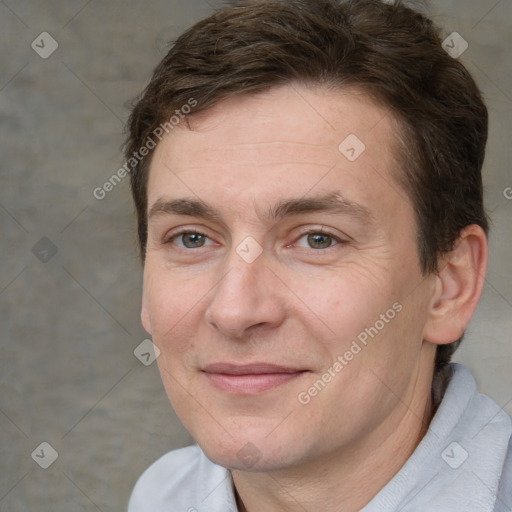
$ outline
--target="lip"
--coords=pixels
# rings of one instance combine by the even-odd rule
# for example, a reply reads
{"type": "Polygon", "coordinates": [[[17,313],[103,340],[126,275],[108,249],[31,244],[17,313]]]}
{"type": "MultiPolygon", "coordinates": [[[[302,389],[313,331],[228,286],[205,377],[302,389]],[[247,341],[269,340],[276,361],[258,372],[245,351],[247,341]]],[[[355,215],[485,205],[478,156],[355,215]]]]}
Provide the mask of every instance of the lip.
{"type": "Polygon", "coordinates": [[[239,365],[228,363],[214,363],[206,366],[202,369],[211,384],[223,391],[235,394],[251,394],[260,393],[274,388],[291,381],[303,375],[307,371],[301,368],[289,367],[266,363],[258,363],[239,365]]]}

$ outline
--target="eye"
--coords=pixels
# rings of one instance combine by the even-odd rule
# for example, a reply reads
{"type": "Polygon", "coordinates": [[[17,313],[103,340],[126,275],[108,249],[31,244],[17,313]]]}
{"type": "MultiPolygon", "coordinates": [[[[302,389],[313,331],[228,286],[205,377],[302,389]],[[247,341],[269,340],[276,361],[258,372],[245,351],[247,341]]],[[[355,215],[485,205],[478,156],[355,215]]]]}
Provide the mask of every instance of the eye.
{"type": "Polygon", "coordinates": [[[195,249],[200,248],[207,245],[212,245],[214,242],[205,235],[201,233],[197,232],[185,232],[172,236],[166,243],[173,243],[179,247],[183,249],[195,249]]]}
{"type": "Polygon", "coordinates": [[[325,249],[330,247],[340,242],[340,240],[333,236],[326,233],[320,232],[313,232],[302,236],[302,237],[297,240],[296,245],[303,247],[315,249],[325,249]]]}

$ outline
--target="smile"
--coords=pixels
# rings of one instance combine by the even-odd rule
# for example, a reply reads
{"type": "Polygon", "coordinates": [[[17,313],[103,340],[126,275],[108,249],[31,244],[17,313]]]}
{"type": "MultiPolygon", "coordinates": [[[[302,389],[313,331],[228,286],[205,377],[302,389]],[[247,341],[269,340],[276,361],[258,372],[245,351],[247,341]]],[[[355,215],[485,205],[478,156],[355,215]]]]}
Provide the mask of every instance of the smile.
{"type": "Polygon", "coordinates": [[[216,363],[205,367],[203,371],[211,384],[217,388],[225,392],[237,394],[251,394],[263,392],[284,384],[301,376],[307,372],[301,369],[278,366],[270,364],[262,363],[247,365],[235,365],[227,363],[216,363]]]}

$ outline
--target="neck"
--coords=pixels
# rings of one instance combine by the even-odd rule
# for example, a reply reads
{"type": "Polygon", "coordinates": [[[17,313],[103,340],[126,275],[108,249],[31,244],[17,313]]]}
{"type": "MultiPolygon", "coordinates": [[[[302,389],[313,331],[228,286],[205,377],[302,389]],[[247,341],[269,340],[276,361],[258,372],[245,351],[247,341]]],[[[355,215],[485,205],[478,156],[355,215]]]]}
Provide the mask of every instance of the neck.
{"type": "Polygon", "coordinates": [[[408,402],[400,400],[392,414],[376,429],[358,442],[356,446],[344,447],[332,451],[327,455],[290,468],[264,472],[254,472],[232,471],[236,491],[239,512],[257,512],[261,510],[268,512],[302,512],[306,510],[325,510],[349,512],[359,511],[390,481],[411,455],[428,430],[433,411],[430,386],[420,384],[421,379],[425,383],[432,382],[432,373],[427,381],[424,375],[418,377],[414,386],[416,392],[408,402]]]}

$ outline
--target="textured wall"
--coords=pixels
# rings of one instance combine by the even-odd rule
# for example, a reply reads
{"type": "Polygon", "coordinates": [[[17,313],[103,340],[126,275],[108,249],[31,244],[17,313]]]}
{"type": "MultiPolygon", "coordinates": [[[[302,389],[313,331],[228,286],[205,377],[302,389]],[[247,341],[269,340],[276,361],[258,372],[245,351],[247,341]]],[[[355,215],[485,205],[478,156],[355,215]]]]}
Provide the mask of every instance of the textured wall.
{"type": "MultiPolygon", "coordinates": [[[[169,0],[47,1],[5,0],[0,2],[0,121],[1,125],[0,200],[0,511],[120,511],[125,508],[131,487],[142,470],[164,452],[192,442],[173,412],[162,389],[155,363],[145,367],[134,355],[134,350],[146,337],[139,323],[141,269],[138,263],[127,179],[99,200],[93,196],[94,189],[101,186],[122,164],[120,149],[130,102],[141,90],[164,51],[165,42],[217,5],[213,0],[169,0]],[[59,456],[46,470],[38,466],[51,463],[54,448],[59,456]]],[[[431,8],[448,33],[458,31],[470,45],[462,57],[484,91],[491,113],[491,136],[485,170],[486,200],[494,221],[490,267],[484,298],[457,359],[473,369],[482,390],[495,398],[510,413],[512,409],[512,345],[509,340],[512,321],[511,223],[512,219],[511,126],[512,112],[512,0],[437,0],[431,8]]]]}

